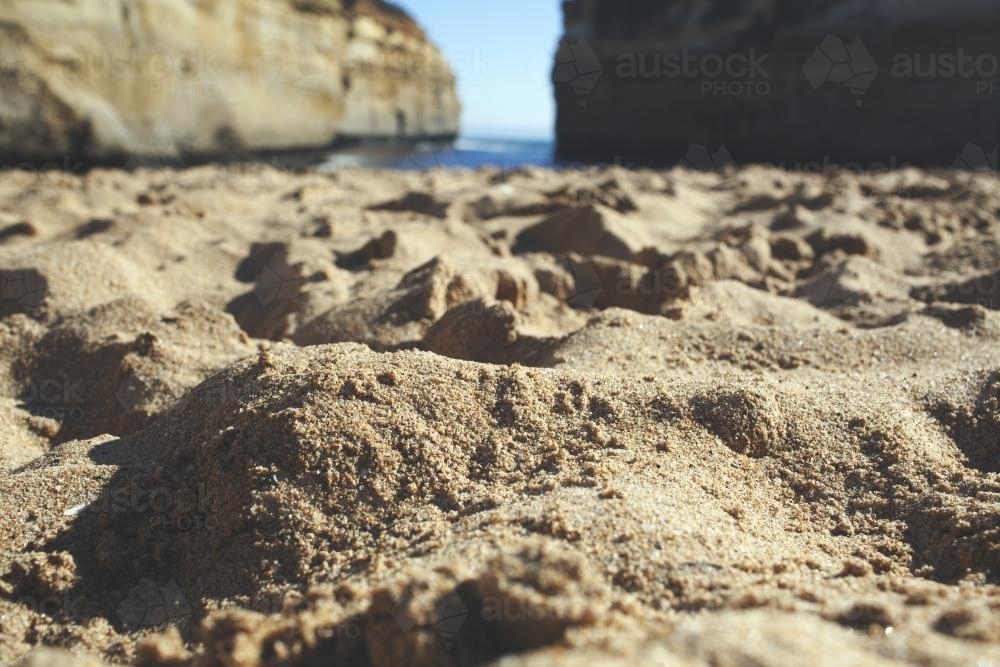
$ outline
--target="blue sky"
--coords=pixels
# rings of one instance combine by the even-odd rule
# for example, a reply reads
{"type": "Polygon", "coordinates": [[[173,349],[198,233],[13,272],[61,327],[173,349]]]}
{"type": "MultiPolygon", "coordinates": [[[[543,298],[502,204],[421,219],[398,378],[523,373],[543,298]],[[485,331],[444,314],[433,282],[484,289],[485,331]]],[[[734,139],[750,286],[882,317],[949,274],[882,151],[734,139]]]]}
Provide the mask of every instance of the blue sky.
{"type": "Polygon", "coordinates": [[[555,51],[561,32],[560,3],[555,0],[508,0],[504,2],[485,0],[394,0],[396,4],[406,9],[423,27],[433,42],[440,47],[458,77],[459,94],[463,104],[463,135],[470,136],[547,138],[553,135],[554,105],[549,77],[552,65],[550,54],[555,51]]]}

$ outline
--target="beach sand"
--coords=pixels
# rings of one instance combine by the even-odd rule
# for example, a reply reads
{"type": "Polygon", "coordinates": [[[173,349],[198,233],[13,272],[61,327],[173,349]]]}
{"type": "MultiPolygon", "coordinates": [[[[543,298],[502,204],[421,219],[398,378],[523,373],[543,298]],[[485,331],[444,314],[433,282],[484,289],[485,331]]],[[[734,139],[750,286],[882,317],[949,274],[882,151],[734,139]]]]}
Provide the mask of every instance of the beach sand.
{"type": "Polygon", "coordinates": [[[166,172],[4,173],[0,182],[0,664],[214,666],[341,665],[1000,665],[1000,191],[994,175],[908,169],[888,174],[794,173],[761,166],[723,172],[590,170],[284,172],[261,166],[216,166],[166,172]]]}

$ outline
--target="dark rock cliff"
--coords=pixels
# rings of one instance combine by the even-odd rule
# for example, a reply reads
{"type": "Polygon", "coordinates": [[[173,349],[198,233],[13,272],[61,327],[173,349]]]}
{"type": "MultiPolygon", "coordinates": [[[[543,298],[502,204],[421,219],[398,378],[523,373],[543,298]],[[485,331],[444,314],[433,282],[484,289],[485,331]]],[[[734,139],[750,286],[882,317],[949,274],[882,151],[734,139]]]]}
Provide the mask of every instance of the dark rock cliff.
{"type": "Polygon", "coordinates": [[[771,162],[788,166],[851,162],[861,165],[951,164],[964,147],[972,143],[988,156],[996,147],[1000,130],[1000,41],[1000,0],[908,1],[896,0],[572,0],[564,2],[565,32],[553,74],[558,105],[557,134],[559,153],[568,158],[676,163],[696,144],[739,162],[771,162]]]}

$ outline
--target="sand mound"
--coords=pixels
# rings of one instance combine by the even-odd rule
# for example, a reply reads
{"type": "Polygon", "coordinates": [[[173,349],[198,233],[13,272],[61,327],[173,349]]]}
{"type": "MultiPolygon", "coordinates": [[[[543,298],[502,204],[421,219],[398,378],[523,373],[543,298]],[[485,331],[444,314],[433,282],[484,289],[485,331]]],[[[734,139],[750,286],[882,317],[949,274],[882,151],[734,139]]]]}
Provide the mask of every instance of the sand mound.
{"type": "Polygon", "coordinates": [[[428,351],[453,358],[497,363],[511,356],[510,348],[518,341],[518,314],[510,304],[503,302],[491,303],[481,299],[461,304],[450,310],[428,330],[424,337],[423,346],[428,351]]]}
{"type": "Polygon", "coordinates": [[[438,199],[429,193],[411,192],[399,198],[370,206],[370,210],[376,211],[403,212],[415,213],[441,219],[447,218],[449,202],[438,199]]]}
{"type": "Polygon", "coordinates": [[[515,217],[541,215],[551,213],[560,208],[560,204],[545,194],[534,189],[504,183],[491,188],[479,197],[465,204],[463,218],[468,222],[480,221],[503,217],[515,217]]]}
{"type": "MultiPolygon", "coordinates": [[[[529,267],[506,258],[487,257],[476,259],[443,255],[406,273],[397,284],[386,288],[367,288],[352,301],[338,305],[299,327],[294,333],[293,341],[301,346],[341,342],[363,342],[377,349],[384,350],[415,345],[423,338],[433,324],[451,308],[478,299],[498,300],[508,303],[534,323],[547,321],[547,313],[538,307],[543,298],[538,280],[529,267]]],[[[546,302],[550,309],[559,305],[546,302]]]]}
{"type": "MultiPolygon", "coordinates": [[[[85,503],[75,517],[55,520],[47,546],[61,554],[20,556],[7,566],[11,595],[47,595],[67,588],[89,602],[112,590],[124,600],[133,581],[176,582],[195,620],[219,605],[259,603],[261,594],[299,600],[296,622],[220,611],[203,625],[204,664],[221,664],[232,642],[250,641],[268,656],[280,642],[306,660],[341,658],[359,664],[387,664],[411,653],[418,664],[469,662],[563,644],[572,629],[587,646],[591,630],[625,622],[633,632],[653,622],[672,626],[672,613],[750,606],[794,610],[849,627],[891,627],[908,638],[909,659],[926,659],[928,624],[944,635],[956,597],[943,582],[976,575],[995,582],[1000,575],[1000,510],[979,500],[1000,486],[964,464],[960,451],[944,437],[924,441],[895,398],[835,412],[824,408],[843,389],[817,393],[731,381],[709,388],[453,361],[424,353],[381,355],[358,346],[276,350],[239,363],[191,392],[154,426],[126,439],[84,442],[8,478],[4,492],[22,499],[69,465],[106,469],[106,482],[56,493],[55,504],[85,503]],[[441,647],[433,609],[450,605],[473,618],[469,631],[455,635],[456,652],[441,647]],[[345,640],[349,627],[365,641],[345,640]]],[[[25,506],[4,521],[4,533],[17,545],[26,540],[25,506]]],[[[989,605],[989,587],[959,598],[972,607],[989,605]]],[[[860,645],[885,656],[890,646],[869,638],[860,645]]],[[[998,628],[989,622],[977,630],[995,642],[998,628]]]]}
{"type": "Polygon", "coordinates": [[[297,665],[776,664],[968,665],[1000,662],[1000,314],[988,298],[1000,260],[997,192],[955,193],[948,179],[914,170],[884,175],[794,174],[763,167],[727,172],[545,171],[291,173],[245,165],[137,174],[101,171],[41,180],[49,201],[17,200],[20,175],[0,177],[0,276],[0,663],[225,667],[297,665]]]}
{"type": "Polygon", "coordinates": [[[155,300],[159,291],[151,276],[106,246],[90,241],[80,241],[68,252],[43,245],[29,250],[7,251],[0,254],[3,279],[0,317],[22,313],[38,318],[49,319],[111,301],[129,294],[139,294],[155,300]]]}
{"type": "Polygon", "coordinates": [[[633,220],[628,220],[612,210],[596,205],[591,205],[578,208],[568,208],[525,230],[518,237],[515,251],[522,252],[541,250],[554,253],[575,253],[587,255],[601,255],[618,259],[629,260],[644,247],[646,242],[641,227],[633,220]]]}
{"type": "Polygon", "coordinates": [[[922,300],[931,301],[943,301],[951,303],[972,304],[993,310],[1000,310],[1000,272],[987,273],[964,281],[946,283],[914,290],[914,296],[922,300]]]}
{"type": "Polygon", "coordinates": [[[139,299],[131,298],[108,303],[82,314],[66,318],[49,328],[13,365],[12,374],[16,383],[16,397],[28,413],[59,422],[55,443],[107,433],[125,435],[142,427],[205,377],[255,349],[247,337],[238,330],[231,319],[208,306],[186,303],[175,311],[158,315],[139,299]]]}

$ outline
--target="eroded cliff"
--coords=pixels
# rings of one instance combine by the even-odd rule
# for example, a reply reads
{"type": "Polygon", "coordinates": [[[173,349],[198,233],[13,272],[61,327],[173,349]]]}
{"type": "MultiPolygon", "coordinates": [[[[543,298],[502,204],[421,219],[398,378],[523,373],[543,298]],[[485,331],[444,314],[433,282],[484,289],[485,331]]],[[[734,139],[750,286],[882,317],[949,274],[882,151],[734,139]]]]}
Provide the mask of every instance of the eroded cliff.
{"type": "Polygon", "coordinates": [[[137,155],[164,159],[226,156],[242,152],[324,147],[340,139],[359,137],[447,137],[457,133],[459,108],[453,76],[445,60],[412,19],[394,6],[375,0],[90,0],[68,3],[57,0],[0,0],[0,53],[3,71],[0,89],[0,151],[5,160],[65,160],[118,161],[137,155]]]}

